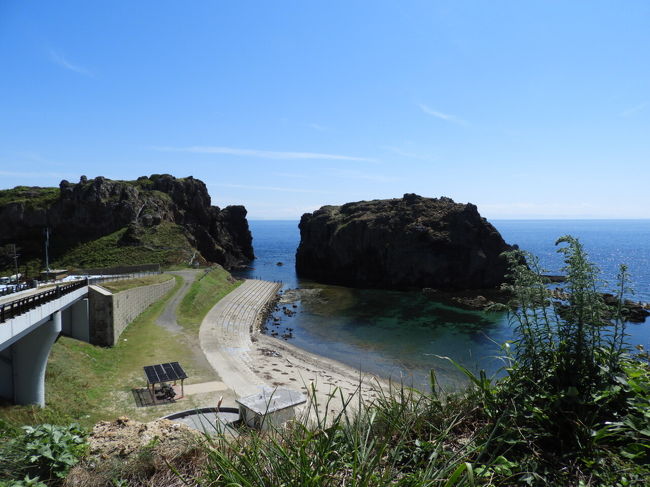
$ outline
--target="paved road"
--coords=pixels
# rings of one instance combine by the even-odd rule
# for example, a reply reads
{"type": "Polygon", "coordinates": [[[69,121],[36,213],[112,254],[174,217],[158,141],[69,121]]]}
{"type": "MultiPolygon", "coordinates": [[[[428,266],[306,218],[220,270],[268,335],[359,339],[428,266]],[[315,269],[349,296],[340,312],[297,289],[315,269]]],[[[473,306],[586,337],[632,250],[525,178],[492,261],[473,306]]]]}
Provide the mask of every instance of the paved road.
{"type": "Polygon", "coordinates": [[[5,304],[36,294],[43,292],[55,286],[54,284],[50,285],[45,285],[37,288],[31,289],[26,290],[0,297],[0,305],[5,304]]]}

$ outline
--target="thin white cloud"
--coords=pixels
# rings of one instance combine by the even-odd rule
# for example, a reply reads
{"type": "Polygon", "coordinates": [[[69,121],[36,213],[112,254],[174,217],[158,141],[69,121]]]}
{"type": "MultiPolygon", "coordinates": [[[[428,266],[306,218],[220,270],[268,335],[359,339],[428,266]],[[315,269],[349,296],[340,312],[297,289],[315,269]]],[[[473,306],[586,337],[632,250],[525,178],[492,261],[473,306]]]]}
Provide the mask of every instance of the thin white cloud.
{"type": "Polygon", "coordinates": [[[315,123],[311,123],[307,125],[309,126],[309,127],[315,130],[323,132],[329,130],[329,128],[319,124],[315,123]]]}
{"type": "Polygon", "coordinates": [[[629,108],[619,113],[619,116],[625,118],[643,110],[648,104],[648,102],[644,102],[629,108]]]}
{"type": "Polygon", "coordinates": [[[398,147],[392,146],[380,146],[381,149],[390,151],[397,155],[404,157],[421,160],[434,160],[434,157],[403,150],[398,147]]]}
{"type": "Polygon", "coordinates": [[[92,77],[93,75],[91,71],[81,66],[72,63],[67,60],[62,53],[56,51],[52,49],[50,49],[49,53],[51,61],[60,66],[68,70],[87,76],[92,77]]]}
{"type": "Polygon", "coordinates": [[[325,191],[306,189],[269,186],[246,185],[238,184],[216,183],[211,183],[210,186],[214,186],[231,188],[242,189],[246,189],[262,191],[288,192],[293,193],[325,194],[330,194],[325,191]]]}
{"type": "Polygon", "coordinates": [[[273,174],[278,177],[286,178],[303,179],[307,179],[308,177],[307,175],[303,174],[289,173],[281,172],[277,172],[273,174]]]}
{"type": "Polygon", "coordinates": [[[333,168],[329,169],[330,174],[335,177],[344,179],[365,180],[378,183],[394,182],[399,180],[396,178],[390,177],[379,174],[372,173],[353,170],[348,170],[333,168]]]}
{"type": "Polygon", "coordinates": [[[424,104],[420,103],[418,106],[422,112],[447,122],[454,123],[460,125],[468,125],[468,122],[454,115],[444,113],[433,109],[424,104]]]}
{"type": "Polygon", "coordinates": [[[152,147],[153,150],[165,152],[181,152],[205,154],[220,154],[271,159],[298,160],[300,159],[331,160],[359,161],[368,162],[378,162],[376,159],[372,158],[333,154],[308,152],[272,151],[252,149],[247,149],[217,146],[192,146],[190,147],[152,147]]]}

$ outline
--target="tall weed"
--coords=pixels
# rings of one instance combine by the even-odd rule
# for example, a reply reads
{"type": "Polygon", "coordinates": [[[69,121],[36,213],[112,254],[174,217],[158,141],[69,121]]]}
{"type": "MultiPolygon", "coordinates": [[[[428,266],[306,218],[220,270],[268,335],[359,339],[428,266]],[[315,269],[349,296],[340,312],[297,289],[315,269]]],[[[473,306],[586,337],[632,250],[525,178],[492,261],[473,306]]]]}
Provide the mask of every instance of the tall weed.
{"type": "MultiPolygon", "coordinates": [[[[518,460],[519,481],[542,484],[560,476],[565,480],[572,475],[598,478],[601,474],[608,478],[610,466],[617,455],[611,455],[610,446],[620,443],[623,432],[636,438],[650,432],[647,414],[639,416],[633,411],[640,411],[639,403],[646,404],[650,396],[646,388],[648,364],[630,356],[622,312],[624,296],[629,291],[627,269],[621,266],[616,289],[616,307],[607,307],[603,300],[598,268],[590,262],[582,244],[570,235],[556,241],[564,257],[566,282],[561,292],[553,296],[537,259],[531,255],[517,251],[507,254],[511,267],[511,283],[507,286],[513,297],[510,315],[517,336],[509,358],[508,375],[496,384],[495,403],[485,403],[486,408],[494,410],[488,417],[500,416],[489,439],[489,449],[496,455],[518,460]],[[639,422],[619,420],[632,414],[639,422]]],[[[640,442],[629,455],[630,459],[647,459],[649,444],[640,442]]]]}

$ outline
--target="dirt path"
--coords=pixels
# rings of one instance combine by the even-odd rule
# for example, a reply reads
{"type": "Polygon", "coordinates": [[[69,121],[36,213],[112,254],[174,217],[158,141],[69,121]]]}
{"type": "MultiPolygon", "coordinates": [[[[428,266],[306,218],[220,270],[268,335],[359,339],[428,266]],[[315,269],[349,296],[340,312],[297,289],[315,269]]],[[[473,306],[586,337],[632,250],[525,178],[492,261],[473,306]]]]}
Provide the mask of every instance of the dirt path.
{"type": "Polygon", "coordinates": [[[176,311],[178,306],[192,284],[201,272],[200,270],[189,270],[174,271],[169,273],[181,276],[184,282],[177,292],[168,302],[163,312],[158,318],[156,323],[169,331],[173,333],[179,333],[183,331],[183,328],[177,324],[176,315],[176,311]]]}
{"type": "MultiPolygon", "coordinates": [[[[224,396],[229,403],[234,403],[235,395],[220,379],[219,375],[208,361],[202,351],[197,337],[194,333],[190,333],[178,324],[176,312],[183,298],[197,278],[205,272],[201,270],[188,269],[168,272],[182,277],[183,283],[168,302],[163,311],[156,320],[157,325],[177,336],[178,340],[186,344],[192,352],[192,363],[201,370],[201,374],[207,382],[194,383],[195,377],[191,377],[184,389],[186,396],[191,397],[195,406],[214,405],[219,395],[224,396]]],[[[183,357],[180,362],[187,361],[189,357],[183,357]]]]}

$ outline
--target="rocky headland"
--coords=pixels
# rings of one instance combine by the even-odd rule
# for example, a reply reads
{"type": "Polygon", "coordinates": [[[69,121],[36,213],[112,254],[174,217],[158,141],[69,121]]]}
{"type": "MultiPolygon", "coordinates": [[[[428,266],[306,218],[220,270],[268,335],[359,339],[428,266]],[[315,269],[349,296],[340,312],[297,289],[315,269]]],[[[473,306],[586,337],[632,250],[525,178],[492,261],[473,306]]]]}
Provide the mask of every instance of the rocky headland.
{"type": "Polygon", "coordinates": [[[475,205],[456,203],[448,197],[428,198],[406,193],[403,198],[355,202],[339,206],[325,206],[314,212],[303,215],[299,226],[301,239],[296,256],[296,269],[299,276],[313,279],[320,282],[356,287],[396,289],[430,288],[440,290],[492,289],[504,282],[508,264],[500,253],[511,249],[498,232],[485,218],[481,217],[475,205]]]}
{"type": "Polygon", "coordinates": [[[44,253],[44,229],[50,228],[50,259],[68,264],[95,265],[101,262],[101,257],[84,262],[82,257],[65,259],[65,255],[84,244],[101,240],[102,245],[87,248],[86,255],[95,250],[97,254],[114,252],[116,248],[124,250],[124,256],[131,255],[130,264],[155,262],[162,263],[187,263],[191,261],[218,263],[230,269],[246,265],[254,258],[251,235],[244,206],[229,206],[223,209],[213,206],[205,184],[194,177],[178,178],[165,174],[139,177],[136,181],[120,181],[97,177],[91,180],[83,176],[77,184],[62,180],[58,188],[20,187],[0,191],[0,247],[15,243],[19,249],[22,262],[42,258],[44,253]],[[129,253],[136,247],[138,251],[129,253]]]}

